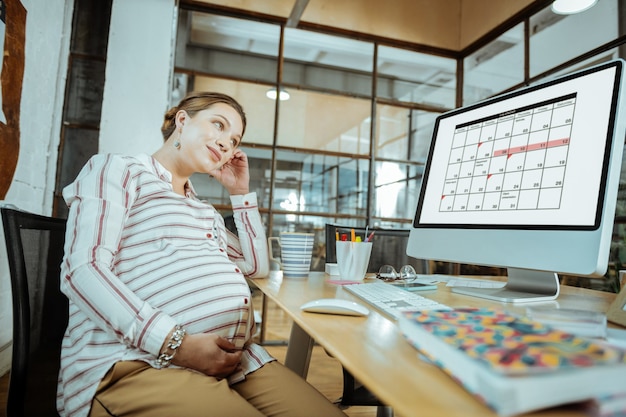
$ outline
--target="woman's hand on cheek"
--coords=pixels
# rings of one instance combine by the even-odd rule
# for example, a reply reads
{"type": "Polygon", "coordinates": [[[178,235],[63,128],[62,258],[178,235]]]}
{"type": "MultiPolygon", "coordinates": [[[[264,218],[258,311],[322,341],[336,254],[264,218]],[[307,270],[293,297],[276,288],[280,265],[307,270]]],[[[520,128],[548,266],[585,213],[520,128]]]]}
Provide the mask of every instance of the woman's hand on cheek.
{"type": "Polygon", "coordinates": [[[249,172],[247,155],[238,148],[233,154],[230,160],[219,169],[208,172],[221,183],[231,195],[243,195],[249,193],[249,172]]]}

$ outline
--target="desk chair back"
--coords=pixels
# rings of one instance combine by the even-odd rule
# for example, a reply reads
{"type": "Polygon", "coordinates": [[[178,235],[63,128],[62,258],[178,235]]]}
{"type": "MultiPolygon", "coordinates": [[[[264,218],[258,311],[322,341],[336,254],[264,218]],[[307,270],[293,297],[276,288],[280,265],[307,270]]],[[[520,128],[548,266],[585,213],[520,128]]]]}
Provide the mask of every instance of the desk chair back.
{"type": "Polygon", "coordinates": [[[36,416],[41,417],[58,416],[56,409],[56,395],[62,338],[68,322],[68,300],[60,291],[60,267],[63,256],[66,220],[42,216],[2,207],[1,211],[11,279],[13,309],[13,334],[12,363],[8,391],[6,417],[36,416]]]}
{"type": "MultiPolygon", "coordinates": [[[[406,249],[409,237],[410,229],[392,229],[370,228],[367,230],[368,234],[374,232],[372,250],[367,271],[369,273],[374,273],[378,272],[381,266],[386,264],[391,265],[398,271],[401,267],[408,264],[413,266],[418,273],[428,273],[428,262],[409,257],[406,253],[406,249]]],[[[336,263],[336,233],[340,235],[345,234],[350,238],[351,230],[354,230],[356,235],[363,237],[366,232],[365,228],[355,228],[330,224],[326,224],[325,229],[326,251],[326,263],[336,263]]]]}

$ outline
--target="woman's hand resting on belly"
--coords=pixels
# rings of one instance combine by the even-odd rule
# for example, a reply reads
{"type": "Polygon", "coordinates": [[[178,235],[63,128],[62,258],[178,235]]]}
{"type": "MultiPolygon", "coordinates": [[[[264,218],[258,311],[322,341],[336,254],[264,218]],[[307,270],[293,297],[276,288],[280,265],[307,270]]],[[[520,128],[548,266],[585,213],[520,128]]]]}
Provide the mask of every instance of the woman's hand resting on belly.
{"type": "Polygon", "coordinates": [[[201,333],[197,334],[186,334],[172,362],[175,365],[195,370],[209,376],[224,378],[238,370],[241,361],[242,351],[225,338],[212,333],[201,333]]]}

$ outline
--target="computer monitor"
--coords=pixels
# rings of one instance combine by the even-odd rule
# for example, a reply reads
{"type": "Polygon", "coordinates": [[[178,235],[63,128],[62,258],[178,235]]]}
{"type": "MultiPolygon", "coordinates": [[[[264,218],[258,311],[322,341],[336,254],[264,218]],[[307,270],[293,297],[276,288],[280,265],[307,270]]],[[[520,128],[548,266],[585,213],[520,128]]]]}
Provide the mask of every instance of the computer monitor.
{"type": "Polygon", "coordinates": [[[536,301],[555,299],[559,293],[558,273],[585,276],[602,276],[607,270],[626,127],[626,105],[624,85],[624,61],[616,60],[442,114],[437,118],[422,183],[415,217],[407,246],[407,254],[411,257],[508,268],[507,285],[501,289],[454,287],[454,292],[508,302],[536,301]]]}

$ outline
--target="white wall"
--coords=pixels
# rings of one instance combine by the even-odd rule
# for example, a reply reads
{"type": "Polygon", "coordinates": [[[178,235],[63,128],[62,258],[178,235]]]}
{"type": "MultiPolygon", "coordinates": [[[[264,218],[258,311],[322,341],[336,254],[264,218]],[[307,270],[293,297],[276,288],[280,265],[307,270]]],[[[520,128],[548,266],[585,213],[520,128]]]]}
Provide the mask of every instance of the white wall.
{"type": "Polygon", "coordinates": [[[106,79],[100,129],[99,153],[123,153],[127,154],[154,153],[163,142],[160,130],[164,114],[168,106],[173,65],[176,28],[176,13],[175,0],[114,0],[110,27],[106,71],[106,79]]]}
{"type": "MultiPolygon", "coordinates": [[[[28,211],[49,215],[52,209],[52,204],[63,99],[65,84],[73,5],[73,0],[20,0],[27,11],[26,26],[25,64],[20,112],[20,146],[19,157],[14,177],[6,197],[6,201],[28,211]]],[[[10,366],[10,345],[12,328],[11,295],[9,276],[3,232],[0,227],[0,375],[4,374],[10,366]]]]}
{"type": "MultiPolygon", "coordinates": [[[[114,0],[112,12],[106,71],[99,151],[134,154],[142,152],[152,153],[162,142],[160,127],[168,103],[173,62],[174,38],[176,23],[176,0],[114,0]]],[[[56,171],[74,0],[21,0],[27,11],[26,36],[26,60],[21,103],[21,146],[16,172],[5,201],[26,210],[45,215],[51,214],[56,171]]],[[[5,374],[10,365],[10,353],[12,321],[9,275],[3,233],[0,226],[0,375],[5,374]]]]}

